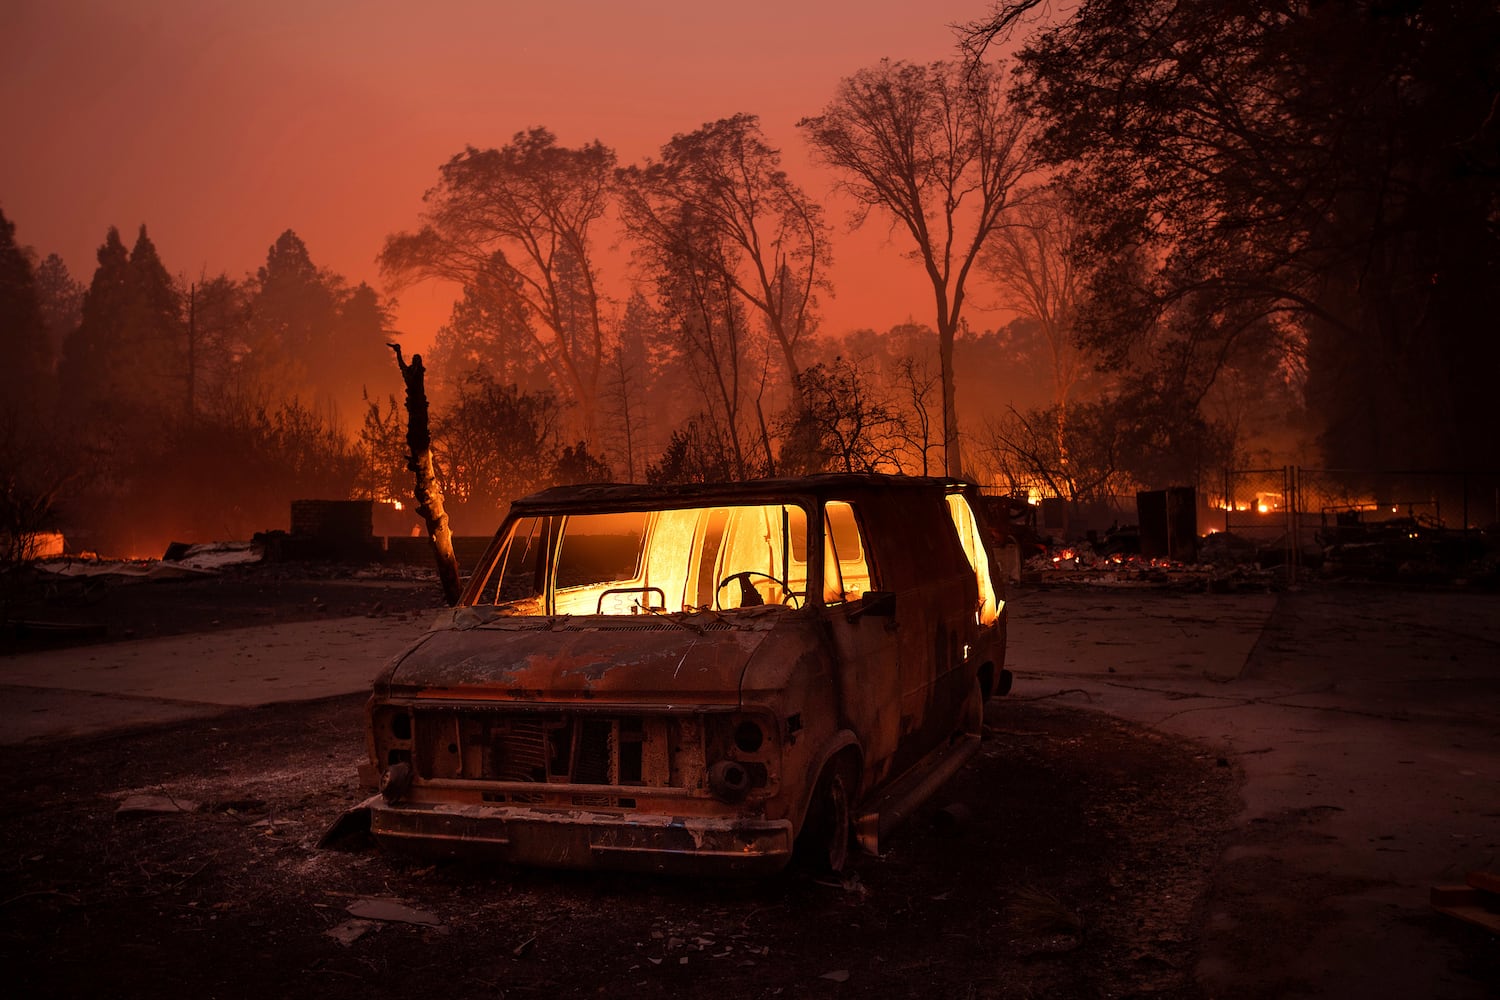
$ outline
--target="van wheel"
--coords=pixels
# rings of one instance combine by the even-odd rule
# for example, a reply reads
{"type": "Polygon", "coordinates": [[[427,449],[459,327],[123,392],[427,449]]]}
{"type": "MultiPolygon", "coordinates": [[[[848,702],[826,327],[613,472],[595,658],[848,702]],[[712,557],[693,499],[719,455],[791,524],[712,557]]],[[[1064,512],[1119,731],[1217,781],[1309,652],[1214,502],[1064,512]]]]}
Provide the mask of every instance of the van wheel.
{"type": "Polygon", "coordinates": [[[837,873],[843,871],[849,860],[852,829],[852,806],[854,787],[848,762],[835,761],[828,764],[820,778],[795,849],[799,862],[816,871],[837,873]]]}

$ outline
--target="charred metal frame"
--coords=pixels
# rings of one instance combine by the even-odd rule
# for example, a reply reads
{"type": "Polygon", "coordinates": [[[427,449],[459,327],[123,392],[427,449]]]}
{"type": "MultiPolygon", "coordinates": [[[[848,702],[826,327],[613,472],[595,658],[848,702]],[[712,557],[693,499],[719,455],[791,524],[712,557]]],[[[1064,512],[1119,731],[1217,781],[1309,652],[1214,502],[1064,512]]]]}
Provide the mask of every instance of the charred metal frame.
{"type": "MultiPolygon", "coordinates": [[[[848,802],[833,828],[878,854],[882,837],[970,758],[978,746],[985,697],[1004,690],[1004,615],[982,622],[983,597],[946,496],[963,491],[981,528],[984,520],[971,486],[955,480],[832,474],[795,480],[685,487],[586,486],[548,490],[516,502],[467,587],[448,627],[436,629],[386,668],[368,704],[369,779],[382,790],[362,805],[380,842],[443,854],[477,854],[530,864],[682,871],[768,871],[786,864],[795,841],[825,809],[832,774],[848,802]],[[552,532],[572,515],[775,504],[800,506],[806,514],[805,591],[795,604],[632,614],[510,616],[479,603],[512,522],[544,516],[552,532]],[[852,503],[870,587],[857,600],[825,602],[825,503],[852,503]]],[[[1001,579],[988,542],[983,555],[993,582],[1001,579]]],[[[554,575],[560,547],[553,536],[545,540],[554,575]]],[[[550,575],[545,608],[552,612],[550,575]]]]}

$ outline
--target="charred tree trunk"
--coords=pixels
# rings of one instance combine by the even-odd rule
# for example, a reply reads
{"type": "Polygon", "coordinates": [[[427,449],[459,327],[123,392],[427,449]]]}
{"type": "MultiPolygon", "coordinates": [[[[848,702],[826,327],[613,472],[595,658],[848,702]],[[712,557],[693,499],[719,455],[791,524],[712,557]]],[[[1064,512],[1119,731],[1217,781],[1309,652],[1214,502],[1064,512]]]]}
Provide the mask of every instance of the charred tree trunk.
{"type": "Polygon", "coordinates": [[[422,516],[432,541],[437,569],[446,602],[451,607],[457,604],[460,594],[460,575],[442,495],[436,476],[432,455],[427,398],[424,385],[425,371],[421,355],[414,354],[410,363],[405,362],[400,345],[389,344],[395,355],[405,384],[407,419],[407,466],[415,475],[416,512],[422,516]]]}
{"type": "Polygon", "coordinates": [[[960,452],[960,443],[955,400],[954,346],[955,334],[954,325],[950,324],[939,332],[939,347],[942,390],[943,418],[943,434],[945,461],[945,475],[958,478],[963,476],[963,465],[960,452]]]}

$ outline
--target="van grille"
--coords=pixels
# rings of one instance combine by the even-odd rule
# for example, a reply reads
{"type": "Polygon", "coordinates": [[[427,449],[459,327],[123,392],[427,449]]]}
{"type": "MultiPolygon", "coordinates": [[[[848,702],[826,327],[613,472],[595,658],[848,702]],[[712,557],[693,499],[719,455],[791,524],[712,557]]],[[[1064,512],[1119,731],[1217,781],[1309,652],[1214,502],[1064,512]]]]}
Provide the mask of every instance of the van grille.
{"type": "Polygon", "coordinates": [[[418,776],[424,779],[461,779],[516,783],[685,787],[702,768],[702,745],[696,724],[683,731],[683,724],[664,717],[578,715],[562,713],[544,715],[496,712],[418,710],[413,713],[412,756],[418,776]]]}

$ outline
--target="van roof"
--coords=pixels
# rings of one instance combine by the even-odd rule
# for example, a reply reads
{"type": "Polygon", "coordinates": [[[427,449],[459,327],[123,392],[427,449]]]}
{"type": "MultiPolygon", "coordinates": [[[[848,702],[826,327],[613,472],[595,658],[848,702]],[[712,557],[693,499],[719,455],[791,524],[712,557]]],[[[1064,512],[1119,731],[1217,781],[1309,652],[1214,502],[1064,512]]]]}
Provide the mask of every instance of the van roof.
{"type": "Polygon", "coordinates": [[[823,473],[801,477],[772,478],[731,482],[654,485],[608,483],[551,487],[516,500],[511,507],[517,512],[595,507],[645,507],[685,503],[771,500],[796,497],[816,500],[848,492],[864,493],[884,491],[934,491],[949,492],[969,486],[966,480],[943,477],[919,477],[870,473],[823,473]]]}

